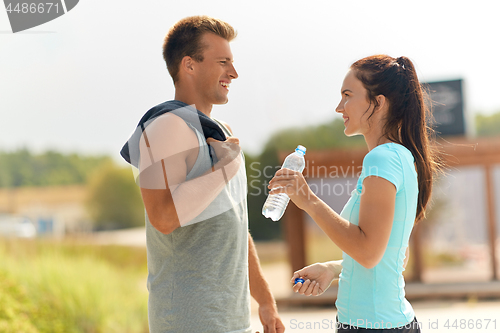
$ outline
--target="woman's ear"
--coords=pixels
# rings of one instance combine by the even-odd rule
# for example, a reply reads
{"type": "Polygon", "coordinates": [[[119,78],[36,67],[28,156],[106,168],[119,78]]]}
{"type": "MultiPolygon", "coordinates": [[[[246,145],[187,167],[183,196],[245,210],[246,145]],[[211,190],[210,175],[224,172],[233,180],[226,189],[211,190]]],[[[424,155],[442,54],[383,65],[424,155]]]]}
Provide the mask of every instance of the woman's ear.
{"type": "Polygon", "coordinates": [[[387,111],[389,106],[387,98],[383,95],[379,95],[375,97],[377,98],[376,99],[378,104],[377,109],[380,110],[387,111]]]}

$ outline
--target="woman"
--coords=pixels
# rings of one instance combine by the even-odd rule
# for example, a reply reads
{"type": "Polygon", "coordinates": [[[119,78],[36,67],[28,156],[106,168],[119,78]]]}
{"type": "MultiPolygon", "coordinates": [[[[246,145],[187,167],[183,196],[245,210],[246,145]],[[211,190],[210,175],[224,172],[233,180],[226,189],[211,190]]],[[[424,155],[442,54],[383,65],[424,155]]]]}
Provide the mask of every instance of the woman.
{"type": "Polygon", "coordinates": [[[335,111],[343,115],[346,136],[363,135],[369,150],[363,161],[363,167],[356,188],[339,216],[311,191],[301,173],[285,169],[279,170],[269,184],[272,193],[287,193],[295,204],[309,214],[328,236],[343,252],[343,261],[313,264],[294,273],[294,279],[300,277],[306,282],[294,284],[294,291],[307,295],[318,295],[324,292],[335,278],[339,276],[339,287],[336,305],[338,310],[337,323],[338,332],[365,332],[374,329],[378,332],[388,329],[392,332],[420,332],[412,307],[405,298],[403,272],[408,254],[408,242],[414,224],[423,218],[431,193],[433,176],[438,165],[429,143],[432,130],[427,125],[428,110],[424,102],[424,95],[412,62],[406,57],[394,58],[384,55],[376,55],[359,60],[352,65],[344,80],[341,90],[342,98],[335,111]]]}

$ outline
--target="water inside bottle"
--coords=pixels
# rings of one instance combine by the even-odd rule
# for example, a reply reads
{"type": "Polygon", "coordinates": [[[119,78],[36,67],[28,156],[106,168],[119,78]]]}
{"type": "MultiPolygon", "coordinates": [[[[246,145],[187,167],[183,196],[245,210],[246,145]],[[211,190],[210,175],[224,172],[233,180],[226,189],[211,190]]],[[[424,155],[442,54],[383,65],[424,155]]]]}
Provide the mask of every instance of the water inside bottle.
{"type": "Polygon", "coordinates": [[[286,207],[290,199],[286,194],[279,194],[269,195],[263,207],[262,213],[266,218],[270,218],[274,221],[278,221],[282,217],[286,207]]]}
{"type": "MultiPolygon", "coordinates": [[[[283,215],[290,199],[287,194],[281,193],[279,194],[269,195],[262,209],[262,213],[266,218],[270,218],[274,221],[278,221],[283,215]]],[[[304,157],[306,149],[305,147],[299,145],[295,151],[291,154],[286,157],[284,162],[282,168],[285,168],[301,172],[303,171],[305,166],[305,162],[304,157]]]]}

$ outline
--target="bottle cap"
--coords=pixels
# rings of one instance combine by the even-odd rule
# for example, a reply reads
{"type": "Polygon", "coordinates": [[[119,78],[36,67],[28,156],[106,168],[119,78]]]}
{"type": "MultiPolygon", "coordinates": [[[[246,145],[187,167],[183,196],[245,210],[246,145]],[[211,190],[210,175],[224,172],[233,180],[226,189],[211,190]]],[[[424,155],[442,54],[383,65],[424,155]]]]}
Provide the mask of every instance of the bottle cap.
{"type": "Polygon", "coordinates": [[[302,278],[296,278],[294,282],[296,283],[294,284],[300,283],[298,282],[303,283],[306,281],[302,278]]]}
{"type": "Polygon", "coordinates": [[[303,146],[302,145],[298,145],[296,149],[294,150],[297,152],[303,153],[301,154],[304,155],[305,155],[306,152],[306,148],[303,146]]]}

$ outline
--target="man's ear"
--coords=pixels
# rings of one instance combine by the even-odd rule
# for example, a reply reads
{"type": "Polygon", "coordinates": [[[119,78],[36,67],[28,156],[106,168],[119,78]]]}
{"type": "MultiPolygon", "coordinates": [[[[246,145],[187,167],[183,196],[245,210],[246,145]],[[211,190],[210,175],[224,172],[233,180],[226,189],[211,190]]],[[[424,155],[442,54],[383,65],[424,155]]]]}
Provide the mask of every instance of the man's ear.
{"type": "Polygon", "coordinates": [[[181,60],[180,69],[180,70],[188,74],[192,74],[194,71],[194,61],[190,56],[186,56],[181,60]]]}

